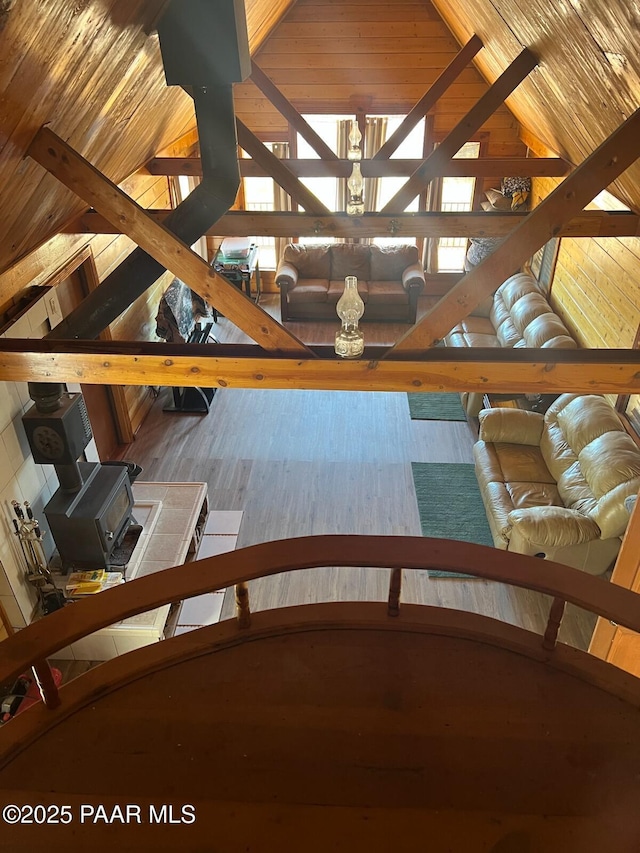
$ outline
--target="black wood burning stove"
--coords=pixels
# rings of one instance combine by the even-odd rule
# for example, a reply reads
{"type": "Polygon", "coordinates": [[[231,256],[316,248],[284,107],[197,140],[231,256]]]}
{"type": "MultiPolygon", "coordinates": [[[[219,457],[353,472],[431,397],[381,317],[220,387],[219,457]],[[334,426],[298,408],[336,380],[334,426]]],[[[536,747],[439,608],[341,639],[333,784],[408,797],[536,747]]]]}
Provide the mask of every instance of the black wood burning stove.
{"type": "Polygon", "coordinates": [[[29,389],[35,404],[22,418],[35,462],[54,465],[60,484],[44,511],[64,569],[85,569],[108,568],[110,555],[123,539],[131,522],[133,502],[129,472],[126,465],[110,465],[77,461],[93,436],[82,394],[65,392],[62,385],[31,383],[29,389]]]}

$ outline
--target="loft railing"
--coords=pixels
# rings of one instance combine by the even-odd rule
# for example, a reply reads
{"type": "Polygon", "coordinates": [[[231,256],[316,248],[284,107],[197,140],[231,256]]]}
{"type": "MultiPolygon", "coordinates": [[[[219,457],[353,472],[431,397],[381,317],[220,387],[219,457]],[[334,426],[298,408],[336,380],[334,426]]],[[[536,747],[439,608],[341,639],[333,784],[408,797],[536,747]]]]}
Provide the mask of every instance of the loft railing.
{"type": "Polygon", "coordinates": [[[62,609],[36,622],[3,642],[0,664],[0,683],[9,682],[30,666],[35,670],[45,705],[52,710],[60,705],[60,698],[46,659],[71,643],[123,619],[164,605],[228,587],[235,587],[238,628],[242,631],[251,627],[251,612],[248,581],[290,571],[330,566],[390,568],[390,577],[386,617],[393,620],[401,614],[402,577],[405,570],[438,570],[465,573],[478,578],[500,582],[550,595],[553,599],[541,646],[550,656],[553,652],[565,607],[567,602],[640,633],[640,608],[638,595],[616,585],[569,567],[532,557],[510,553],[485,546],[434,538],[330,535],[313,536],[268,542],[198,561],[135,580],[62,609]]]}

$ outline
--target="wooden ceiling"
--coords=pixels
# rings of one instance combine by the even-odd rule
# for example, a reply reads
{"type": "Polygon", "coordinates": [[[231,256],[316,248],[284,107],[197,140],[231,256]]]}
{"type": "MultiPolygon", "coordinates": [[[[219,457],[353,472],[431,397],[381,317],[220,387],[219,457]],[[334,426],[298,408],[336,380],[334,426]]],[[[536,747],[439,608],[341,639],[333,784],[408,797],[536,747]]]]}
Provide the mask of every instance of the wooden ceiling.
{"type": "MultiPolygon", "coordinates": [[[[476,64],[488,81],[493,81],[505,65],[526,45],[540,58],[539,66],[508,100],[508,105],[521,123],[557,153],[578,164],[640,106],[640,4],[634,0],[433,0],[434,4],[456,36],[464,41],[474,31],[482,38],[485,47],[476,60],[476,64]]],[[[640,162],[629,169],[615,185],[615,193],[636,211],[640,210],[640,162]]]]}
{"type": "MultiPolygon", "coordinates": [[[[86,204],[24,155],[40,126],[46,124],[111,179],[119,183],[165,147],[195,126],[193,102],[180,88],[166,86],[158,39],[153,29],[168,0],[48,0],[44,2],[0,3],[0,197],[3,201],[0,213],[0,273],[57,232],[65,223],[86,209],[86,204]]],[[[247,0],[249,41],[255,51],[294,0],[247,0]]]]}
{"type": "MultiPolygon", "coordinates": [[[[509,100],[508,105],[520,121],[549,146],[578,164],[640,104],[640,8],[627,0],[590,0],[587,16],[585,0],[440,0],[391,3],[371,0],[246,0],[250,46],[263,68],[300,108],[336,101],[336,112],[358,108],[403,111],[418,99],[458,45],[439,17],[440,13],[460,43],[477,31],[485,45],[475,62],[485,78],[492,82],[526,45],[536,52],[542,62],[509,100]]],[[[39,127],[45,123],[110,178],[118,183],[195,125],[192,102],[179,88],[166,88],[155,25],[168,0],[50,0],[46,3],[4,3],[0,12],[0,196],[4,201],[0,215],[0,273],[78,216],[86,205],[24,155],[39,127]]],[[[251,82],[237,86],[238,110],[249,127],[263,130],[282,122],[263,99],[253,99],[251,82]]],[[[443,131],[449,102],[452,112],[473,103],[486,88],[483,79],[470,67],[438,109],[445,111],[436,119],[443,131]]],[[[516,124],[506,109],[492,119],[493,156],[514,152],[499,149],[512,147],[516,124]]],[[[618,196],[640,212],[640,164],[633,166],[617,184],[618,196]]]]}

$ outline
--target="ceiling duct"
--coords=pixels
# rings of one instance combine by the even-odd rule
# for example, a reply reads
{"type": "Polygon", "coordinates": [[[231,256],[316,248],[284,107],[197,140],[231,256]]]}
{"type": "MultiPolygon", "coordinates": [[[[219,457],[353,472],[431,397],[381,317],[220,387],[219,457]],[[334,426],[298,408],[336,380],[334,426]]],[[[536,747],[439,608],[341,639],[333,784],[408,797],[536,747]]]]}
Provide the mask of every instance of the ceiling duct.
{"type": "MultiPolygon", "coordinates": [[[[245,12],[243,0],[172,0],[158,25],[162,55],[168,85],[181,85],[194,98],[203,175],[201,183],[165,220],[163,225],[190,247],[233,205],[240,183],[232,83],[244,80],[251,72],[245,12]]],[[[47,336],[58,339],[94,339],[121,314],[165,272],[164,266],[138,248],[47,336]]]]}
{"type": "Polygon", "coordinates": [[[243,0],[173,0],[157,25],[167,84],[188,87],[206,87],[228,83],[241,82],[251,74],[251,68],[245,12],[243,0]]]}

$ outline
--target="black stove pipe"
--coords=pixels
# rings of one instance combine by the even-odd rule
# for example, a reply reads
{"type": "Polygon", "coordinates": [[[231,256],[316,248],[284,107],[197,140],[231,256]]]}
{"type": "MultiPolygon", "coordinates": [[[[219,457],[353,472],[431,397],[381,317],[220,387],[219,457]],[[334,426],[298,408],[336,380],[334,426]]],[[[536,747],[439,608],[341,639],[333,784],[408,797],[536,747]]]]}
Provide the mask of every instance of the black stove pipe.
{"type": "MultiPolygon", "coordinates": [[[[233,205],[240,183],[240,175],[237,154],[237,140],[232,87],[231,83],[190,89],[195,105],[203,173],[202,182],[162,223],[189,247],[196,242],[233,205]]],[[[165,272],[165,267],[142,250],[138,248],[70,313],[47,337],[54,339],[94,339],[119,316],[165,272]]]]}

